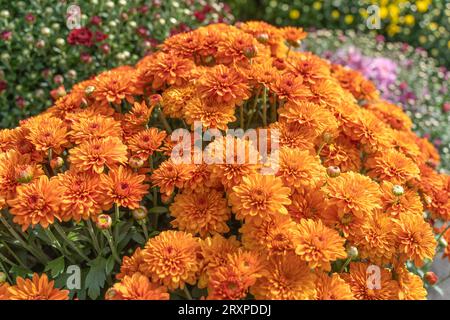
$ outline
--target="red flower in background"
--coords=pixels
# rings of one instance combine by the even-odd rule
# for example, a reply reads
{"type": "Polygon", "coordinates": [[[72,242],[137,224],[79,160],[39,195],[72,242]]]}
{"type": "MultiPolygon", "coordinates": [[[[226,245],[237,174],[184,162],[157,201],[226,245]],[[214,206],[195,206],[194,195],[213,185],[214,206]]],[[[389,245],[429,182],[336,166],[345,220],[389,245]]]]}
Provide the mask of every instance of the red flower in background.
{"type": "Polygon", "coordinates": [[[102,18],[98,16],[93,16],[90,21],[91,24],[94,25],[98,26],[99,25],[102,23],[102,18]]]}
{"type": "Polygon", "coordinates": [[[88,46],[88,47],[92,46],[93,35],[91,31],[88,28],[84,27],[83,28],[75,29],[71,30],[71,31],[68,36],[67,40],[69,44],[74,45],[79,45],[88,46]]]}
{"type": "Polygon", "coordinates": [[[8,85],[6,81],[0,80],[0,94],[7,89],[8,85]]]}
{"type": "Polygon", "coordinates": [[[8,30],[7,30],[0,32],[0,37],[1,39],[6,41],[11,39],[12,35],[12,32],[8,30]]]}
{"type": "Polygon", "coordinates": [[[97,42],[101,42],[108,38],[108,35],[103,33],[99,31],[96,31],[95,34],[95,41],[97,42]]]}

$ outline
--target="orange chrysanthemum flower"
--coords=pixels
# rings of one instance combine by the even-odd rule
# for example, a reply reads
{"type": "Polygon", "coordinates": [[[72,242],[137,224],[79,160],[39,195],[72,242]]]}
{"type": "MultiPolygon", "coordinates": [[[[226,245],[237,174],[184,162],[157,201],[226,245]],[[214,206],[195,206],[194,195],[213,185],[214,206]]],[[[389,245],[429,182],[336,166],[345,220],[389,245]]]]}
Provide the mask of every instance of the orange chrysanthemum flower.
{"type": "Polygon", "coordinates": [[[399,269],[401,270],[396,270],[398,276],[399,292],[399,300],[426,300],[427,296],[427,291],[424,287],[424,284],[420,276],[417,275],[410,272],[404,268],[399,269]]]}
{"type": "Polygon", "coordinates": [[[296,47],[298,46],[300,41],[306,38],[307,34],[308,33],[304,32],[302,28],[290,27],[285,27],[281,29],[281,31],[288,44],[296,47]]]}
{"type": "Polygon", "coordinates": [[[342,173],[339,177],[329,179],[327,184],[322,189],[328,197],[329,205],[336,206],[339,216],[350,213],[358,217],[362,217],[367,214],[370,214],[374,209],[381,208],[380,201],[381,192],[378,184],[374,182],[369,178],[360,174],[353,172],[342,173]]]}
{"type": "Polygon", "coordinates": [[[342,274],[341,276],[349,285],[353,294],[355,299],[360,300],[394,300],[399,298],[399,290],[397,282],[393,280],[390,272],[386,269],[377,266],[359,262],[350,263],[350,272],[342,274]],[[379,277],[375,274],[373,270],[379,270],[379,277]],[[369,279],[370,275],[374,279],[373,284],[369,279]]]}
{"type": "Polygon", "coordinates": [[[0,301],[7,300],[11,299],[10,298],[10,294],[8,288],[9,290],[10,285],[7,283],[3,283],[1,284],[0,285],[0,301]]]}
{"type": "Polygon", "coordinates": [[[250,287],[255,284],[256,280],[260,277],[263,269],[263,265],[261,257],[252,251],[247,251],[239,250],[235,253],[228,255],[226,263],[211,271],[209,275],[208,291],[208,295],[207,299],[214,300],[238,300],[244,298],[247,294],[250,287]]]}
{"type": "Polygon", "coordinates": [[[173,161],[169,159],[165,161],[152,173],[151,180],[154,186],[159,187],[162,194],[169,196],[174,192],[175,188],[183,188],[185,183],[190,177],[193,169],[192,165],[181,164],[177,164],[173,161]]]}
{"type": "Polygon", "coordinates": [[[130,103],[134,103],[134,95],[139,93],[136,89],[131,75],[134,74],[134,69],[130,67],[124,67],[102,73],[96,77],[92,84],[93,88],[93,92],[91,94],[92,99],[100,106],[107,106],[110,104],[120,105],[124,99],[125,100],[130,103]]]}
{"type": "Polygon", "coordinates": [[[109,171],[108,175],[101,175],[100,188],[104,194],[104,206],[106,207],[110,206],[114,203],[118,206],[134,209],[138,208],[142,199],[147,192],[149,185],[144,184],[145,176],[136,173],[127,167],[119,166],[118,169],[113,169],[109,171]]]}
{"type": "Polygon", "coordinates": [[[381,189],[383,193],[381,199],[382,201],[383,211],[389,214],[394,217],[397,217],[402,214],[416,214],[422,216],[423,212],[423,206],[419,194],[414,190],[408,188],[404,189],[401,186],[395,185],[388,181],[384,181],[381,185],[381,189]],[[395,188],[399,187],[404,190],[402,194],[395,194],[395,188]]]}
{"type": "Polygon", "coordinates": [[[242,241],[245,247],[249,249],[261,252],[261,254],[275,255],[282,256],[288,253],[293,253],[295,248],[295,239],[298,234],[298,230],[295,222],[292,221],[289,216],[283,215],[272,215],[267,220],[259,221],[252,220],[245,222],[240,230],[242,234],[242,241]]]}
{"type": "Polygon", "coordinates": [[[135,102],[132,108],[129,112],[125,114],[124,119],[125,123],[130,125],[133,126],[143,127],[147,124],[150,119],[151,114],[154,108],[155,107],[148,107],[145,101],[140,102],[142,103],[135,102]]]}
{"type": "Polygon", "coordinates": [[[231,65],[248,66],[251,58],[257,57],[258,53],[258,44],[256,39],[250,35],[240,32],[230,32],[227,37],[223,37],[222,41],[218,42],[218,53],[217,51],[218,62],[222,63],[226,65],[231,65]]]}
{"type": "Polygon", "coordinates": [[[359,172],[361,168],[361,153],[356,144],[343,136],[339,136],[336,140],[328,144],[324,145],[320,152],[320,155],[323,160],[323,164],[325,167],[334,166],[339,167],[342,172],[354,171],[359,172]]]}
{"type": "Polygon", "coordinates": [[[57,118],[49,116],[44,115],[33,118],[28,121],[26,125],[29,131],[27,137],[38,151],[45,152],[51,150],[59,155],[68,143],[67,136],[67,128],[63,121],[57,118]]]}
{"type": "Polygon", "coordinates": [[[251,288],[251,292],[256,299],[285,300],[314,299],[316,295],[314,282],[315,276],[309,269],[304,262],[301,261],[298,256],[290,254],[279,258],[271,258],[262,273],[263,276],[257,280],[256,284],[251,288]]]}
{"type": "Polygon", "coordinates": [[[365,107],[369,110],[380,120],[385,123],[389,125],[394,129],[406,131],[412,129],[412,122],[410,118],[405,114],[401,107],[395,105],[384,101],[377,101],[366,104],[365,107]]]}
{"type": "Polygon", "coordinates": [[[57,177],[60,189],[60,193],[59,196],[61,204],[61,219],[65,221],[72,219],[78,222],[82,219],[86,220],[94,217],[105,209],[104,198],[102,191],[98,188],[100,183],[99,175],[82,172],[77,173],[77,172],[68,171],[63,174],[58,175],[57,177]]]}
{"type": "Polygon", "coordinates": [[[8,201],[8,205],[10,206],[10,213],[14,216],[13,221],[22,226],[22,230],[25,231],[30,225],[34,226],[38,224],[45,228],[54,223],[55,218],[61,221],[59,208],[60,206],[60,201],[59,197],[60,193],[58,182],[55,178],[50,179],[44,175],[28,184],[18,187],[16,197],[13,199],[8,201]]]}
{"type": "Polygon", "coordinates": [[[287,75],[277,75],[275,82],[269,83],[269,88],[276,93],[278,99],[282,101],[286,101],[301,102],[311,98],[312,96],[311,92],[308,88],[303,82],[302,77],[289,74],[287,75]]]}
{"type": "Polygon", "coordinates": [[[71,130],[69,133],[71,139],[74,143],[79,144],[85,141],[92,139],[98,139],[110,137],[114,137],[121,138],[122,134],[121,123],[111,118],[100,115],[89,115],[83,116],[82,114],[72,123],[71,130]]]}
{"type": "Polygon", "coordinates": [[[280,147],[298,148],[304,150],[314,150],[314,141],[316,137],[315,134],[306,128],[296,123],[276,122],[270,125],[271,132],[273,131],[277,133],[280,147]]]}
{"type": "Polygon", "coordinates": [[[325,131],[329,132],[337,130],[338,124],[333,114],[322,106],[306,101],[300,101],[294,103],[290,102],[286,103],[278,112],[279,113],[280,121],[285,121],[289,123],[297,123],[301,126],[304,127],[313,132],[314,136],[319,136],[325,131]]]}
{"type": "Polygon", "coordinates": [[[166,137],[166,131],[160,131],[156,128],[149,128],[138,133],[132,136],[128,141],[128,148],[133,154],[138,155],[141,159],[146,160],[156,151],[158,151],[163,142],[166,137]]]}
{"type": "Polygon", "coordinates": [[[360,257],[364,259],[368,259],[372,262],[380,265],[391,262],[396,252],[395,237],[392,231],[394,223],[390,216],[380,212],[376,212],[371,216],[367,217],[362,225],[360,230],[357,234],[355,241],[359,251],[360,257]]]}
{"type": "Polygon", "coordinates": [[[17,284],[8,288],[9,293],[10,295],[9,299],[12,300],[69,300],[69,290],[61,290],[54,287],[54,281],[49,281],[47,275],[43,274],[40,277],[36,272],[33,276],[32,280],[19,277],[16,279],[17,284]]]}
{"type": "Polygon", "coordinates": [[[299,223],[301,219],[310,219],[315,220],[320,219],[328,209],[328,205],[326,200],[325,195],[320,188],[300,188],[295,190],[291,197],[292,204],[287,207],[290,216],[295,222],[299,223]]]}
{"type": "Polygon", "coordinates": [[[169,293],[167,293],[167,288],[154,283],[151,283],[147,277],[139,273],[136,273],[131,276],[125,276],[120,282],[115,284],[112,288],[107,291],[105,298],[108,300],[169,300],[169,293]]]}
{"type": "Polygon", "coordinates": [[[126,256],[125,255],[122,259],[122,263],[120,267],[120,273],[116,275],[117,280],[118,279],[122,279],[126,276],[133,276],[133,274],[140,272],[143,267],[143,259],[142,252],[141,248],[138,247],[135,251],[130,257],[126,256]]]}
{"type": "Polygon", "coordinates": [[[80,171],[85,171],[94,172],[100,174],[105,170],[105,166],[111,169],[116,167],[121,164],[125,164],[128,159],[127,156],[127,148],[118,137],[108,137],[103,139],[95,139],[83,142],[83,143],[69,151],[70,155],[69,159],[72,166],[76,167],[80,171]]]}
{"type": "Polygon", "coordinates": [[[290,192],[290,188],[284,186],[281,179],[270,175],[261,175],[257,174],[249,177],[243,177],[242,183],[232,188],[232,191],[229,195],[229,201],[232,206],[232,210],[236,213],[236,219],[255,218],[267,219],[270,215],[281,214],[288,214],[287,210],[285,206],[290,204],[291,200],[289,198],[290,192]]]}
{"type": "Polygon", "coordinates": [[[295,241],[295,253],[312,268],[320,268],[326,271],[331,271],[331,262],[336,260],[345,258],[347,255],[344,247],[345,239],[339,236],[338,232],[323,225],[321,220],[316,221],[308,219],[301,219],[298,225],[298,235],[295,241]]]}
{"type": "Polygon", "coordinates": [[[172,225],[182,231],[190,232],[194,235],[198,233],[203,238],[209,234],[220,233],[225,233],[230,230],[226,223],[231,218],[230,210],[227,205],[227,202],[222,193],[213,189],[210,190],[206,189],[200,192],[190,191],[186,191],[176,195],[174,201],[169,208],[171,216],[176,218],[170,222],[172,225]]]}
{"type": "Polygon", "coordinates": [[[197,89],[200,96],[207,102],[211,104],[223,104],[227,105],[234,104],[239,104],[250,97],[250,91],[245,78],[236,71],[223,65],[218,65],[209,70],[198,80],[197,89]]]}
{"type": "Polygon", "coordinates": [[[432,229],[428,223],[424,221],[422,216],[418,215],[406,215],[400,215],[399,220],[395,220],[395,224],[392,232],[394,233],[397,246],[399,252],[405,259],[414,261],[417,266],[422,266],[424,259],[432,259],[435,253],[436,241],[433,234],[432,229]]]}
{"type": "Polygon", "coordinates": [[[349,285],[341,278],[338,274],[334,273],[329,276],[327,273],[319,273],[316,277],[315,286],[316,284],[316,300],[353,300],[354,298],[349,285]]]}
{"type": "Polygon", "coordinates": [[[233,103],[223,104],[218,104],[206,103],[196,96],[192,99],[187,101],[184,108],[185,113],[186,123],[192,125],[196,121],[201,121],[203,128],[217,128],[221,130],[227,130],[227,124],[236,121],[235,112],[235,106],[233,103]]]}
{"type": "Polygon", "coordinates": [[[22,155],[14,150],[10,150],[0,154],[0,196],[6,199],[11,199],[15,197],[17,187],[23,183],[26,183],[36,179],[44,173],[40,165],[33,163],[29,155],[22,155]]]}
{"type": "Polygon", "coordinates": [[[278,163],[276,172],[276,176],[280,176],[285,185],[295,188],[304,187],[315,187],[320,181],[324,180],[326,176],[326,169],[321,165],[319,157],[313,156],[307,151],[303,151],[297,148],[294,149],[285,147],[280,149],[278,163]]]}
{"type": "Polygon", "coordinates": [[[166,53],[161,52],[143,59],[138,66],[137,75],[137,80],[147,86],[148,85],[155,90],[160,89],[166,86],[180,86],[185,84],[190,78],[192,69],[194,69],[194,65],[191,60],[181,58],[172,53],[166,53]]]}
{"type": "Polygon", "coordinates": [[[199,288],[203,288],[207,287],[209,280],[209,275],[212,271],[221,266],[226,265],[229,254],[232,254],[237,252],[240,245],[239,241],[233,236],[226,238],[218,234],[214,234],[213,236],[207,238],[201,242],[202,257],[203,257],[202,265],[202,269],[200,277],[198,284],[199,288]]]}
{"type": "Polygon", "coordinates": [[[168,287],[171,291],[179,288],[184,288],[185,283],[194,284],[197,279],[200,266],[198,259],[200,251],[200,243],[188,233],[177,231],[165,231],[148,241],[142,253],[144,263],[143,268],[146,275],[151,278],[153,282],[157,282],[168,287]]]}
{"type": "Polygon", "coordinates": [[[414,161],[398,151],[391,149],[376,154],[372,157],[369,157],[365,165],[368,170],[368,175],[373,178],[387,181],[398,184],[402,184],[411,180],[419,177],[420,171],[414,161]]]}

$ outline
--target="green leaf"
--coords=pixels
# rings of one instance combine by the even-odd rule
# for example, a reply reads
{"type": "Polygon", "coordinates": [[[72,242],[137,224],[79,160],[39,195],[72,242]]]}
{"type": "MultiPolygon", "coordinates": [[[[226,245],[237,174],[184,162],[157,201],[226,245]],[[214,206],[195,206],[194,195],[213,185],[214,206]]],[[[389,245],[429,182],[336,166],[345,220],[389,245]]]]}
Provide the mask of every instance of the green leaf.
{"type": "Polygon", "coordinates": [[[166,207],[162,207],[158,206],[160,207],[156,206],[158,207],[154,207],[149,210],[149,213],[159,214],[163,214],[168,212],[168,209],[166,207]]]}
{"type": "Polygon", "coordinates": [[[20,277],[25,278],[32,275],[33,273],[32,271],[25,268],[23,268],[19,266],[13,266],[10,270],[10,272],[13,276],[15,278],[20,277]]]}
{"type": "Polygon", "coordinates": [[[65,269],[65,264],[64,257],[62,256],[60,257],[55,259],[47,263],[47,264],[44,271],[50,271],[52,279],[53,278],[54,278],[61,274],[65,269]]]}
{"type": "Polygon", "coordinates": [[[107,260],[100,256],[93,260],[88,263],[90,268],[85,280],[85,287],[88,291],[88,295],[91,299],[95,299],[99,297],[101,288],[103,288],[106,280],[106,268],[107,260]]]}
{"type": "Polygon", "coordinates": [[[115,264],[115,260],[113,256],[112,255],[110,256],[109,257],[106,262],[106,266],[105,270],[106,274],[110,274],[113,270],[115,264]]]}
{"type": "Polygon", "coordinates": [[[133,233],[131,238],[136,242],[139,244],[143,245],[146,242],[144,237],[139,233],[137,232],[135,232],[133,233]]]}

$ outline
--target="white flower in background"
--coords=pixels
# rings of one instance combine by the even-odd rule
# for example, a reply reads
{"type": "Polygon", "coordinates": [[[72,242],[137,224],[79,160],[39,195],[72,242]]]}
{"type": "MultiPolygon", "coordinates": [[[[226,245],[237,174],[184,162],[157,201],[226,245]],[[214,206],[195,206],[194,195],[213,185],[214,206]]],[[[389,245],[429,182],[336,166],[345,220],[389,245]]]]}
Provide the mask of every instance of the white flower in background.
{"type": "Polygon", "coordinates": [[[43,27],[41,30],[41,34],[45,36],[49,36],[51,33],[51,29],[47,27],[43,27]]]}
{"type": "Polygon", "coordinates": [[[113,1],[109,1],[107,2],[106,3],[106,7],[111,9],[114,8],[115,5],[113,1]]]}

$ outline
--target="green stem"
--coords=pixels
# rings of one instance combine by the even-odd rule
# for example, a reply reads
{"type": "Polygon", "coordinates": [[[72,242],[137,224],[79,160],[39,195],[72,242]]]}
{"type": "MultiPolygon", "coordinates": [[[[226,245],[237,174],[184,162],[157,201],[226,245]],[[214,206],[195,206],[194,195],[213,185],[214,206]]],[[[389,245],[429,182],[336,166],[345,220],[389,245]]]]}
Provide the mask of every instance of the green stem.
{"type": "Polygon", "coordinates": [[[449,228],[450,230],[450,222],[449,224],[439,235],[437,239],[436,237],[436,242],[439,243],[439,242],[442,237],[446,232],[449,228]]]}
{"type": "Polygon", "coordinates": [[[116,202],[115,204],[115,223],[119,222],[120,218],[120,207],[116,202]]]}
{"type": "Polygon", "coordinates": [[[98,255],[101,255],[100,245],[99,244],[98,239],[94,230],[92,223],[90,219],[88,219],[87,222],[88,231],[89,231],[92,241],[93,245],[94,245],[94,249],[95,249],[98,255]]]}
{"type": "Polygon", "coordinates": [[[61,226],[59,224],[55,223],[54,226],[57,231],[64,240],[72,249],[76,251],[78,255],[82,257],[85,261],[90,261],[90,259],[77,247],[75,243],[68,238],[65,232],[61,226]]]}
{"type": "Polygon", "coordinates": [[[66,257],[73,263],[74,263],[73,259],[70,257],[70,253],[68,252],[67,251],[58,240],[49,228],[45,228],[44,230],[51,243],[50,244],[58,250],[62,255],[66,257]]]}
{"type": "Polygon", "coordinates": [[[2,241],[1,242],[5,247],[7,250],[14,258],[19,264],[21,267],[26,269],[27,268],[23,261],[19,258],[15,252],[8,246],[6,242],[2,241]]]}
{"type": "Polygon", "coordinates": [[[121,260],[117,252],[113,237],[110,231],[108,229],[106,230],[102,230],[105,237],[106,237],[110,247],[112,255],[117,263],[121,264],[121,260]]]}
{"type": "Polygon", "coordinates": [[[45,265],[48,261],[47,257],[41,252],[35,251],[34,248],[27,244],[22,238],[14,229],[3,216],[0,212],[0,220],[7,229],[16,240],[28,251],[34,256],[43,264],[45,265]]]}
{"type": "Polygon", "coordinates": [[[11,265],[12,266],[16,266],[18,265],[7,258],[7,257],[0,253],[0,260],[5,262],[11,265]]]}
{"type": "Polygon", "coordinates": [[[167,120],[161,109],[159,109],[158,115],[160,120],[162,123],[165,129],[169,134],[172,133],[172,129],[167,120]]]}
{"type": "Polygon", "coordinates": [[[148,234],[147,221],[145,218],[141,223],[141,224],[146,241],[147,239],[148,241],[149,236],[148,234]]]}
{"type": "Polygon", "coordinates": [[[249,108],[249,112],[251,112],[247,121],[247,124],[246,128],[249,128],[250,125],[254,115],[257,112],[256,109],[257,104],[259,96],[261,91],[261,87],[260,86],[257,90],[255,95],[254,100],[250,109],[249,108]]]}
{"type": "Polygon", "coordinates": [[[272,104],[271,105],[271,120],[272,122],[276,122],[277,118],[277,110],[276,106],[277,102],[277,97],[275,93],[274,94],[274,100],[272,104]]]}
{"type": "Polygon", "coordinates": [[[351,262],[352,258],[350,255],[346,260],[342,267],[341,267],[339,272],[342,273],[350,262],[351,262]]]}
{"type": "Polygon", "coordinates": [[[9,274],[1,261],[0,262],[0,266],[3,271],[7,277],[9,281],[9,283],[12,283],[12,280],[9,274]]]}
{"type": "Polygon", "coordinates": [[[185,284],[183,291],[184,289],[184,292],[188,300],[193,300],[193,299],[186,285],[185,284]]]}

